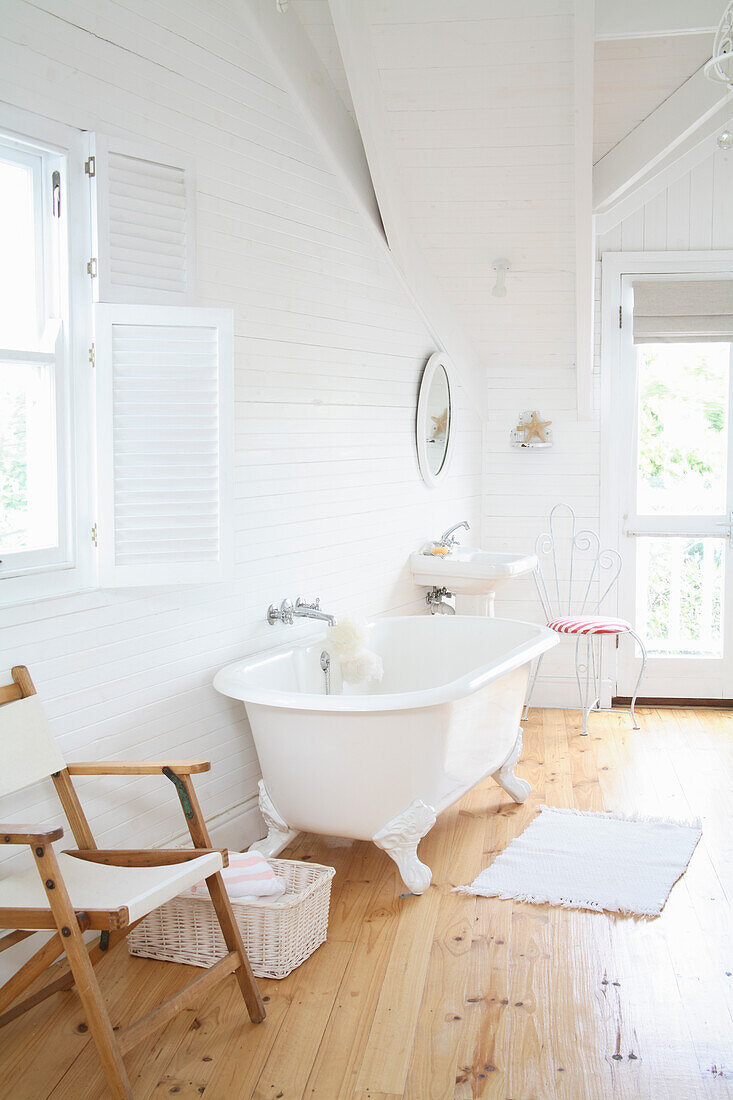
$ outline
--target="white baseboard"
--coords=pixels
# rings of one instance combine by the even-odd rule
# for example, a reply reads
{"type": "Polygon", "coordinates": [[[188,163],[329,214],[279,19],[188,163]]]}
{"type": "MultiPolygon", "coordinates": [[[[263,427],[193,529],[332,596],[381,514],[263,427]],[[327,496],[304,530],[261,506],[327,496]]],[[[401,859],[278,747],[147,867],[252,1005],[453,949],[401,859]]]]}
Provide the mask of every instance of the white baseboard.
{"type": "MultiPolygon", "coordinates": [[[[544,678],[540,676],[536,683],[532,698],[532,706],[551,709],[580,709],[579,691],[576,679],[572,677],[550,677],[544,678]]],[[[601,709],[610,709],[614,685],[612,681],[604,679],[601,686],[601,709]]]]}
{"type": "MultiPolygon", "coordinates": [[[[266,830],[258,806],[258,797],[255,793],[248,798],[207,820],[207,825],[214,847],[226,847],[235,851],[244,850],[255,841],[265,836],[266,830]]],[[[189,833],[184,829],[159,845],[161,847],[179,847],[190,843],[189,833]]]]}

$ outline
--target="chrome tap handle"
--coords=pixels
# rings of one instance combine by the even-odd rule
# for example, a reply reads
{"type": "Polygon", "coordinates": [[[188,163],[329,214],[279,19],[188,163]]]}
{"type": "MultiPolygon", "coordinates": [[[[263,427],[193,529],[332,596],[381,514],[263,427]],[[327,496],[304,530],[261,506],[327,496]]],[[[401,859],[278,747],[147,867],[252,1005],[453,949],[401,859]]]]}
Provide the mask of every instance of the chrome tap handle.
{"type": "Polygon", "coordinates": [[[295,604],[296,608],[300,608],[314,610],[320,610],[320,598],[316,598],[313,603],[309,603],[303,596],[298,596],[295,604]]]}
{"type": "Polygon", "coordinates": [[[294,620],[292,602],[287,598],[282,601],[279,610],[273,603],[268,607],[267,620],[270,625],[274,625],[277,621],[286,624],[292,624],[294,620]]]}

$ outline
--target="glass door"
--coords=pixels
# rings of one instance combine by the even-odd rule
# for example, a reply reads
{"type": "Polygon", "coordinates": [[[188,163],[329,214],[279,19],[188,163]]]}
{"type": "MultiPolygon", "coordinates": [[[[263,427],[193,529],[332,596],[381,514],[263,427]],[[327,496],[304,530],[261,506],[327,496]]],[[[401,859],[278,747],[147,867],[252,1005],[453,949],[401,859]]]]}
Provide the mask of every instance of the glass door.
{"type": "MultiPolygon", "coordinates": [[[[632,343],[624,340],[622,364],[629,404],[622,414],[627,417],[625,472],[621,550],[625,564],[620,592],[620,609],[646,641],[650,661],[640,693],[642,697],[713,699],[733,697],[732,545],[733,531],[733,444],[731,428],[731,343],[715,342],[632,343]]],[[[640,654],[622,641],[619,650],[618,695],[631,695],[640,667],[640,654]]]]}

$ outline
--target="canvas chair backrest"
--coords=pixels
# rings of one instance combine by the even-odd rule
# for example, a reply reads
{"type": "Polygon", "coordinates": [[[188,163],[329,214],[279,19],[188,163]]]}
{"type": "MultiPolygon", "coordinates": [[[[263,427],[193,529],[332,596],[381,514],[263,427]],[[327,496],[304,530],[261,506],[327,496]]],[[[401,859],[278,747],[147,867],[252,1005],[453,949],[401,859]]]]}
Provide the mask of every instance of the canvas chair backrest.
{"type": "Polygon", "coordinates": [[[34,694],[0,706],[0,796],[22,789],[65,768],[66,764],[51,732],[38,695],[34,694]]]}

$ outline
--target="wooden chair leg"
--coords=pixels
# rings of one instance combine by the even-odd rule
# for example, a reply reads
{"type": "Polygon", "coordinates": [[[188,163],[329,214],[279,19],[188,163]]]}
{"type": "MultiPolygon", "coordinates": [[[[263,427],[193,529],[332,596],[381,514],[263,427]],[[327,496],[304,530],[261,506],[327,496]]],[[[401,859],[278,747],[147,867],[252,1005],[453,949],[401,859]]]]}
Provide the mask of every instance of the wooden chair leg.
{"type": "Polygon", "coordinates": [[[115,1100],[133,1100],[133,1093],[123,1060],[77,919],[62,877],[53,846],[35,846],[32,851],[46,890],[48,901],[61,937],[77,991],[85,1010],[88,1025],[98,1051],[111,1095],[115,1100]]]}
{"type": "Polygon", "coordinates": [[[260,1023],[265,1019],[266,1013],[261,997],[232,908],[221,874],[218,872],[206,879],[207,885],[225,943],[229,951],[237,951],[241,959],[241,964],[234,973],[245,1001],[250,1019],[254,1023],[260,1023]]]}
{"type": "Polygon", "coordinates": [[[64,951],[64,945],[60,935],[55,933],[0,989],[0,1014],[14,1002],[26,988],[48,968],[64,951]]]}
{"type": "MultiPolygon", "coordinates": [[[[254,1023],[261,1023],[267,1014],[253,973],[221,874],[217,873],[205,879],[220,926],[225,943],[229,951],[237,950],[242,961],[238,969],[234,972],[246,1004],[250,1019],[254,1023]]],[[[181,777],[187,797],[188,809],[181,798],[193,842],[196,847],[211,848],[211,843],[203,815],[190,776],[181,777]]]]}
{"type": "MultiPolygon", "coordinates": [[[[37,992],[0,1015],[0,1028],[51,996],[58,992],[64,992],[70,990],[75,984],[74,974],[69,970],[37,992]]],[[[90,948],[88,952],[92,966],[96,966],[100,960],[110,953],[118,944],[122,942],[140,921],[134,922],[124,930],[107,933],[108,939],[106,948],[99,945],[90,948]]],[[[4,1000],[3,996],[6,986],[0,987],[0,1010],[5,1003],[11,1004],[12,1000],[4,1000]]],[[[86,929],[84,920],[77,915],[77,921],[83,933],[86,929]]],[[[62,954],[64,949],[62,944],[57,954],[62,954]]],[[[31,983],[29,979],[23,986],[31,983]]]]}

